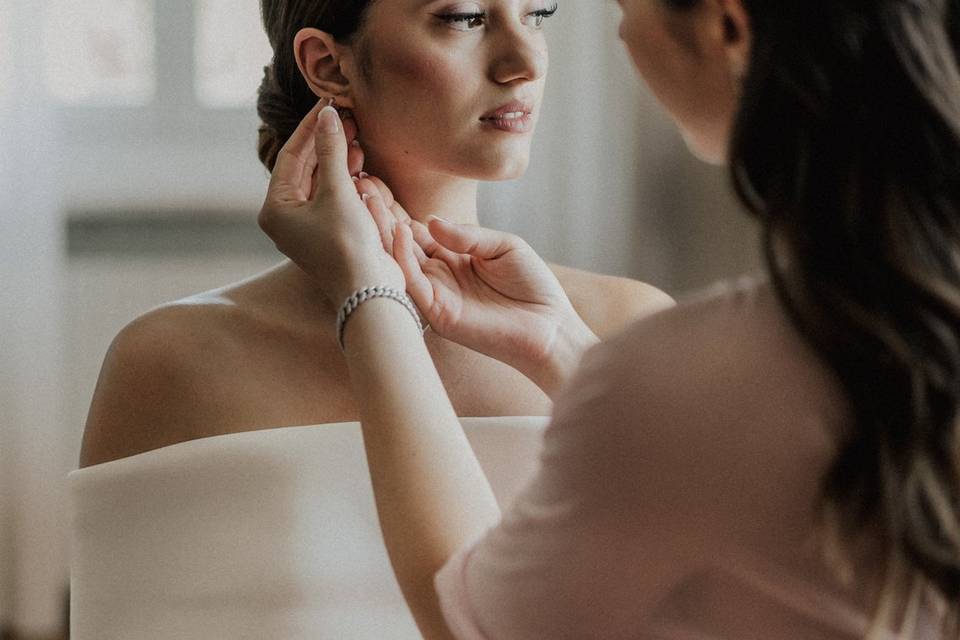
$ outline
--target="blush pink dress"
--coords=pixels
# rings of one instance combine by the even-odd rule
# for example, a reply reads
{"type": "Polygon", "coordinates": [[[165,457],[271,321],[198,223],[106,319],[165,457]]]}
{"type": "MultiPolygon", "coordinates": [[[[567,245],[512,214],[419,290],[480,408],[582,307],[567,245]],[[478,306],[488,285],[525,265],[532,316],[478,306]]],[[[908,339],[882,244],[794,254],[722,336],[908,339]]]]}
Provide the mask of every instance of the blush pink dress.
{"type": "MultiPolygon", "coordinates": [[[[535,478],[505,512],[500,524],[453,556],[434,580],[450,630],[461,640],[844,640],[864,637],[870,619],[862,584],[842,585],[820,558],[815,540],[815,517],[821,479],[835,454],[834,436],[851,417],[837,380],[787,320],[766,277],[759,276],[721,285],[686,303],[634,325],[615,338],[592,349],[556,405],[535,478]]],[[[938,638],[934,608],[922,608],[921,622],[910,638],[938,638]]]]}

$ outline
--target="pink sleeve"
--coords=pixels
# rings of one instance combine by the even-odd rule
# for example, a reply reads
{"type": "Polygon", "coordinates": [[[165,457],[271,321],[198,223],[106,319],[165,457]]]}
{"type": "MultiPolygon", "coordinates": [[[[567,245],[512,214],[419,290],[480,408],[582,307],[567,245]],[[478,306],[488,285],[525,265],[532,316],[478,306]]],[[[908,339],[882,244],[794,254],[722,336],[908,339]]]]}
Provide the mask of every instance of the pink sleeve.
{"type": "MultiPolygon", "coordinates": [[[[459,640],[551,640],[634,637],[639,614],[635,589],[639,573],[656,574],[656,562],[668,562],[668,553],[645,561],[643,554],[634,557],[631,547],[649,539],[637,533],[640,523],[630,512],[629,504],[636,497],[628,488],[616,490],[617,476],[636,462],[618,435],[624,417],[616,402],[611,402],[609,397],[622,373],[610,370],[608,356],[617,349],[602,344],[589,351],[578,373],[556,406],[554,418],[546,432],[537,476],[505,511],[502,521],[473,544],[457,552],[436,576],[435,583],[443,613],[452,632],[459,640]]],[[[658,526],[645,523],[646,534],[663,535],[658,526]]],[[[655,552],[654,544],[644,551],[655,552]]]]}
{"type": "MultiPolygon", "coordinates": [[[[803,354],[784,345],[795,339],[772,311],[758,311],[753,292],[736,289],[655,315],[590,350],[555,405],[554,417],[545,433],[537,475],[504,512],[502,520],[472,545],[456,554],[435,578],[442,609],[456,637],[465,640],[626,640],[641,637],[669,594],[691,576],[742,544],[778,544],[795,530],[796,517],[784,519],[782,529],[771,529],[771,515],[787,507],[805,515],[811,503],[796,496],[815,496],[818,484],[810,481],[809,461],[821,458],[798,456],[795,447],[783,447],[782,437],[799,418],[822,421],[824,381],[797,370],[803,354]]],[[[831,441],[807,428],[810,452],[830,451],[831,441]]]]}
{"type": "Polygon", "coordinates": [[[474,613],[471,609],[471,602],[466,590],[465,574],[467,565],[474,549],[475,543],[464,547],[453,556],[435,578],[435,585],[439,596],[440,604],[448,626],[458,640],[488,640],[477,625],[474,613]]]}

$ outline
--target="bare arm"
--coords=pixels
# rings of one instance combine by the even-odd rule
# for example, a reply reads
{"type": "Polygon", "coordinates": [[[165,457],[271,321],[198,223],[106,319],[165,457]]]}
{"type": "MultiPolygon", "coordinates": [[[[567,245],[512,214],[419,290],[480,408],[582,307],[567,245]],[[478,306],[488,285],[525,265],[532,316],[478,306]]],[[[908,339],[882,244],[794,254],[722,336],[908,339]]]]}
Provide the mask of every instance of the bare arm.
{"type": "MultiPolygon", "coordinates": [[[[388,553],[407,602],[422,633],[429,640],[452,637],[442,616],[433,586],[433,576],[451,554],[472,535],[499,521],[499,509],[488,483],[466,439],[424,343],[406,308],[391,299],[372,299],[355,310],[347,323],[344,339],[351,381],[358,403],[376,505],[388,553]]],[[[347,167],[347,141],[334,111],[317,106],[304,120],[279,155],[259,223],[280,249],[312,276],[336,308],[354,291],[375,285],[404,289],[403,273],[383,248],[378,229],[358,196],[347,167]]]]}
{"type": "Polygon", "coordinates": [[[350,377],[359,403],[368,462],[384,540],[401,588],[424,637],[430,640],[453,637],[446,627],[433,584],[434,575],[460,547],[499,521],[501,515],[496,500],[450,404],[425,345],[407,311],[393,300],[373,300],[362,305],[349,320],[345,338],[350,377]]]}

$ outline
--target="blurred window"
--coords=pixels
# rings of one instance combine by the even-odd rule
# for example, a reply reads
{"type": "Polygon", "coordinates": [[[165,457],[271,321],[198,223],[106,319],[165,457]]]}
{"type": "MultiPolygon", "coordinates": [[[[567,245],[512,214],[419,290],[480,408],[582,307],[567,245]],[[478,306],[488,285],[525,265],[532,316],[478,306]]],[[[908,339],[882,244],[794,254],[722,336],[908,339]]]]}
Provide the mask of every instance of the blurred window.
{"type": "Polygon", "coordinates": [[[138,212],[201,207],[247,214],[262,197],[264,169],[256,157],[257,118],[255,100],[265,66],[273,55],[261,26],[258,0],[16,0],[37,7],[32,13],[44,19],[37,26],[46,54],[37,61],[44,71],[42,81],[55,114],[63,166],[61,189],[72,215],[89,211],[138,212]]]}
{"type": "Polygon", "coordinates": [[[131,106],[149,104],[156,92],[154,4],[151,0],[50,0],[42,3],[43,11],[42,29],[45,58],[45,78],[49,93],[56,99],[68,105],[103,106],[131,106]]]}
{"type": "Polygon", "coordinates": [[[158,100],[168,106],[175,102],[179,109],[243,109],[254,105],[264,66],[271,61],[272,51],[261,24],[258,2],[230,0],[47,0],[41,3],[45,82],[50,96],[65,108],[123,108],[156,106],[158,100]]]}
{"type": "Polygon", "coordinates": [[[234,0],[198,0],[196,7],[195,85],[197,101],[205,107],[218,108],[235,108],[254,104],[257,90],[263,75],[263,68],[272,59],[271,47],[261,25],[258,1],[238,2],[234,0]]]}

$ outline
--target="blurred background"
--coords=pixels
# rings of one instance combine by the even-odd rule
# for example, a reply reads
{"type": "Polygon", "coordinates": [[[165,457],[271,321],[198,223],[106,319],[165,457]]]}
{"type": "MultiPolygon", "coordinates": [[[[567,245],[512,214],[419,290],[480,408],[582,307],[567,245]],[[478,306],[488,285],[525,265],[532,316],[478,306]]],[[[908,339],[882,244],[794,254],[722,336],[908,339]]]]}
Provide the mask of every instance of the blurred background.
{"type": "MultiPolygon", "coordinates": [[[[75,468],[86,413],[104,353],[116,332],[134,317],[160,303],[241,279],[276,264],[281,258],[255,225],[268,176],[256,159],[255,92],[270,56],[255,0],[0,0],[0,627],[5,638],[62,638],[69,560],[66,473],[75,468]]],[[[546,27],[551,45],[551,75],[530,171],[522,181],[483,186],[480,222],[525,236],[549,261],[644,280],[680,297],[713,281],[759,268],[756,231],[729,194],[725,174],[692,158],[671,123],[639,81],[615,32],[620,13],[614,3],[561,0],[561,11],[546,27]]]]}

